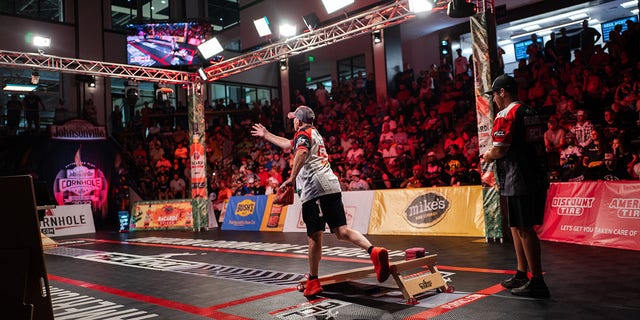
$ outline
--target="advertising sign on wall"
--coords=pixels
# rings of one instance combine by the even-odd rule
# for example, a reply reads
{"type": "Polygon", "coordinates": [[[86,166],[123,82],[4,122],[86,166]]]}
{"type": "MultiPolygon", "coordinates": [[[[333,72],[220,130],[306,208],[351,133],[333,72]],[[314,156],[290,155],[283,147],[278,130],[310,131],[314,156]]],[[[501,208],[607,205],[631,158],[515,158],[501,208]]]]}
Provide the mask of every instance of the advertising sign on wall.
{"type": "Polygon", "coordinates": [[[241,196],[231,197],[228,203],[222,226],[222,230],[234,230],[259,231],[262,223],[263,218],[269,199],[267,195],[262,195],[258,196],[241,196]]]}
{"type": "Polygon", "coordinates": [[[42,233],[50,237],[55,237],[80,234],[95,233],[95,227],[90,204],[83,204],[81,205],[74,205],[58,206],[53,209],[47,209],[44,217],[40,224],[40,228],[42,233]]]}
{"type": "Polygon", "coordinates": [[[89,162],[82,161],[81,156],[81,150],[77,149],[74,159],[74,162],[67,165],[59,171],[55,179],[54,188],[54,194],[56,201],[59,205],[84,204],[91,204],[92,211],[97,211],[104,207],[107,201],[108,189],[108,183],[101,169],[89,162]]]}
{"type": "Polygon", "coordinates": [[[372,208],[371,219],[369,226],[369,234],[411,235],[475,236],[485,236],[484,221],[482,202],[482,188],[478,186],[462,186],[460,187],[445,187],[383,190],[375,191],[372,208]]]}
{"type": "Polygon", "coordinates": [[[544,224],[538,230],[541,239],[555,241],[636,250],[640,250],[640,183],[629,181],[586,181],[578,183],[552,183],[549,190],[545,212],[544,224]]]}
{"type": "Polygon", "coordinates": [[[184,200],[154,201],[138,202],[134,204],[133,214],[131,216],[130,231],[149,230],[184,229],[191,229],[193,226],[193,215],[191,198],[184,200]]]}

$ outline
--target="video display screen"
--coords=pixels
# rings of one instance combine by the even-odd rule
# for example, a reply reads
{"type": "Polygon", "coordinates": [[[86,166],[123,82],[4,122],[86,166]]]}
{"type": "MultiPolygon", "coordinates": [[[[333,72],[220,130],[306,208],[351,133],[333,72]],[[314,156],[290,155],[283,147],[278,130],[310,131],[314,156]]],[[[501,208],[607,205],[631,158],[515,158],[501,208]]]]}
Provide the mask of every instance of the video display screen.
{"type": "Polygon", "coordinates": [[[610,31],[614,30],[615,25],[621,24],[622,28],[621,32],[627,30],[627,26],[626,22],[627,20],[631,20],[638,23],[637,16],[631,16],[629,17],[609,21],[601,24],[603,40],[605,42],[609,41],[609,35],[610,31]]]}
{"type": "Polygon", "coordinates": [[[197,46],[211,37],[211,25],[207,23],[191,22],[179,22],[177,23],[163,23],[131,24],[127,25],[127,55],[129,64],[147,67],[165,67],[191,65],[202,65],[201,57],[198,56],[197,46]]]}
{"type": "MultiPolygon", "coordinates": [[[[521,42],[514,43],[514,49],[516,61],[518,61],[522,59],[526,59],[528,58],[528,54],[526,53],[527,47],[533,42],[530,38],[529,40],[519,41],[521,42]]],[[[545,47],[544,46],[542,38],[537,38],[537,42],[540,43],[541,47],[545,47]]]]}

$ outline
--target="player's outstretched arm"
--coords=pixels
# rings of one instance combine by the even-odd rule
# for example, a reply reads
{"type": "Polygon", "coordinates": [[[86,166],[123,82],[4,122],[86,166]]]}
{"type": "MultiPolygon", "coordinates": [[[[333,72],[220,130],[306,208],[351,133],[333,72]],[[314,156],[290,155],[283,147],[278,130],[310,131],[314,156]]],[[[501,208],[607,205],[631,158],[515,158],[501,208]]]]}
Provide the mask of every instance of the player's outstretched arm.
{"type": "Polygon", "coordinates": [[[253,125],[251,132],[252,136],[260,137],[266,140],[283,149],[292,149],[291,141],[283,137],[277,136],[268,131],[262,124],[258,123],[253,125]]]}

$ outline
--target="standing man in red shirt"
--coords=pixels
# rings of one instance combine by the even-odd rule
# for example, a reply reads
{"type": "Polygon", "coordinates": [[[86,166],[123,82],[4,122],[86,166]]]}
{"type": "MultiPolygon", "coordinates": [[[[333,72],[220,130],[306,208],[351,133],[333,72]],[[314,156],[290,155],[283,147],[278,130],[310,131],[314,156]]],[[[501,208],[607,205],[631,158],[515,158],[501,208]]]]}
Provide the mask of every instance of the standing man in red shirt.
{"type": "Polygon", "coordinates": [[[503,74],[494,81],[491,90],[486,93],[491,95],[499,110],[494,121],[492,132],[493,145],[482,157],[485,162],[497,161],[497,174],[500,185],[500,195],[505,199],[506,206],[505,210],[512,236],[517,260],[517,271],[515,276],[500,283],[515,295],[536,298],[549,298],[550,294],[542,275],[540,241],[533,227],[542,224],[548,184],[544,138],[544,124],[533,108],[524,105],[517,101],[517,83],[514,78],[503,74]],[[532,278],[528,280],[527,269],[531,272],[532,278]]]}

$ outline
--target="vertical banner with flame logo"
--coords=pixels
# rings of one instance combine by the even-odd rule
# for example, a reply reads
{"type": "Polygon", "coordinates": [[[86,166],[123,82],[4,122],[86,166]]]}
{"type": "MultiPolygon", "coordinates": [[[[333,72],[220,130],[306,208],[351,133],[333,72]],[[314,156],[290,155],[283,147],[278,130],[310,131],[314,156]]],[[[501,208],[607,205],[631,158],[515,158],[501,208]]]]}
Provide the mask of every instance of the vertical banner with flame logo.
{"type": "Polygon", "coordinates": [[[54,195],[56,200],[59,205],[81,204],[90,204],[93,212],[100,215],[105,219],[107,203],[108,184],[103,172],[92,163],[88,162],[82,160],[81,148],[78,148],[74,157],[74,162],[67,165],[59,171],[55,179],[54,188],[54,195]]]}
{"type": "Polygon", "coordinates": [[[189,110],[190,156],[190,169],[191,174],[190,179],[190,187],[193,206],[193,211],[194,221],[193,226],[194,230],[207,229],[209,224],[208,223],[207,203],[208,199],[207,186],[207,164],[205,150],[205,125],[204,108],[202,98],[203,85],[199,83],[192,83],[190,88],[191,100],[189,110]]]}
{"type": "MultiPolygon", "coordinates": [[[[493,124],[494,114],[490,97],[482,94],[490,89],[492,82],[492,74],[497,73],[498,49],[496,44],[495,15],[492,8],[470,18],[473,53],[473,65],[475,84],[479,150],[481,155],[489,149],[492,143],[491,132],[493,124]]],[[[486,238],[502,238],[502,221],[500,211],[500,203],[498,185],[495,178],[495,163],[489,164],[483,163],[482,167],[483,201],[483,206],[485,217],[486,238]]]]}

